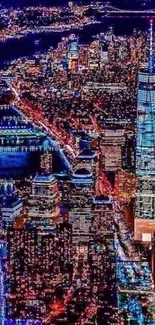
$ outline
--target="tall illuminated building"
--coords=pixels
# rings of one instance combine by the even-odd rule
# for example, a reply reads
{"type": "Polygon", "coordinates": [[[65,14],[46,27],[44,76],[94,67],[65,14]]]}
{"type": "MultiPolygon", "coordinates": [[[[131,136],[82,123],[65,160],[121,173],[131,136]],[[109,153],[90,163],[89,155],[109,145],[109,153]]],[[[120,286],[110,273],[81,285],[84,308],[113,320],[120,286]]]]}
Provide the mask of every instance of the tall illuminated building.
{"type": "Polygon", "coordinates": [[[23,201],[17,194],[13,194],[9,196],[0,197],[0,210],[1,214],[0,219],[0,224],[4,229],[10,225],[12,224],[16,217],[20,216],[21,213],[23,208],[23,201]]]}
{"type": "Polygon", "coordinates": [[[51,174],[48,175],[38,175],[33,179],[32,184],[32,192],[28,201],[28,205],[29,209],[28,216],[29,223],[37,226],[38,227],[50,227],[54,230],[59,221],[60,209],[60,199],[58,187],[55,177],[51,174]]]}
{"type": "Polygon", "coordinates": [[[81,168],[77,170],[76,169],[72,177],[71,182],[70,200],[69,205],[69,221],[72,225],[72,236],[74,245],[78,245],[83,242],[84,246],[88,244],[90,234],[90,229],[92,222],[92,199],[94,191],[94,178],[92,172],[85,168],[81,168]]]}
{"type": "Polygon", "coordinates": [[[118,128],[116,129],[112,127],[108,128],[106,126],[102,132],[101,142],[100,142],[102,158],[102,162],[105,171],[112,171],[114,172],[119,170],[122,169],[123,161],[123,150],[125,143],[125,132],[123,128],[118,128]]]}
{"type": "Polygon", "coordinates": [[[112,226],[113,217],[113,213],[111,201],[108,196],[100,196],[93,199],[92,215],[93,217],[92,227],[93,233],[98,234],[103,233],[103,231],[108,230],[106,229],[110,230],[112,226]]]}
{"type": "Polygon", "coordinates": [[[19,216],[22,210],[23,202],[22,200],[15,191],[14,185],[12,180],[0,180],[0,229],[2,226],[3,230],[5,228],[10,224],[11,224],[16,217],[19,216]]]}
{"type": "Polygon", "coordinates": [[[148,70],[144,71],[140,71],[138,77],[138,87],[137,110],[137,134],[136,157],[136,171],[137,179],[136,202],[135,231],[135,240],[151,241],[151,234],[155,229],[155,74],[153,58],[153,23],[151,20],[150,25],[150,38],[149,61],[149,66],[148,70]]]}
{"type": "Polygon", "coordinates": [[[68,66],[69,70],[77,70],[78,68],[79,51],[79,42],[78,44],[79,40],[78,37],[77,37],[73,34],[72,33],[69,37],[68,42],[68,66]]]}
{"type": "Polygon", "coordinates": [[[72,225],[72,232],[73,244],[78,245],[87,246],[88,242],[90,238],[90,229],[92,225],[92,209],[94,190],[95,179],[99,172],[99,158],[96,152],[89,149],[84,149],[76,158],[73,166],[74,170],[73,176],[72,176],[70,184],[69,214],[69,221],[72,225]]]}
{"type": "Polygon", "coordinates": [[[83,149],[76,158],[74,162],[74,171],[75,171],[81,168],[85,168],[92,172],[93,176],[96,177],[99,173],[99,158],[98,154],[94,151],[90,149],[83,149]]]}
{"type": "Polygon", "coordinates": [[[42,153],[41,152],[40,159],[40,172],[43,174],[47,174],[52,173],[53,169],[53,161],[52,152],[47,150],[45,151],[42,153]]]}

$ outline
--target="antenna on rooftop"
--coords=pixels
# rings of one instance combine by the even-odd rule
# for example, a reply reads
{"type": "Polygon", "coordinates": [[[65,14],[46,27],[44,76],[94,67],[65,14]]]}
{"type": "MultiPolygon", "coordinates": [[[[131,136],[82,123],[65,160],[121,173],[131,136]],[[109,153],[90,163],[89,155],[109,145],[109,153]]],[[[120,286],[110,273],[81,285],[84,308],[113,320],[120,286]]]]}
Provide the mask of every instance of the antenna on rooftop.
{"type": "Polygon", "coordinates": [[[149,52],[149,72],[152,73],[153,71],[153,21],[151,18],[150,23],[150,37],[149,52]]]}

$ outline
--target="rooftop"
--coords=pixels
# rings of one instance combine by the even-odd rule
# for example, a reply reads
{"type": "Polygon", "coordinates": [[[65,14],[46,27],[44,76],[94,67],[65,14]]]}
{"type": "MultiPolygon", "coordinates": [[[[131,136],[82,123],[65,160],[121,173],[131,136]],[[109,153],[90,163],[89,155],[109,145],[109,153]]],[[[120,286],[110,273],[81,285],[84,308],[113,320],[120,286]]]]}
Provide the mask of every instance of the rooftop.
{"type": "Polygon", "coordinates": [[[53,181],[56,180],[54,176],[53,175],[53,174],[46,175],[42,175],[38,174],[38,176],[37,174],[33,180],[33,183],[48,183],[53,181]]]}
{"type": "Polygon", "coordinates": [[[80,153],[77,157],[77,158],[84,159],[91,159],[95,157],[96,156],[95,152],[89,149],[84,149],[84,150],[80,152],[80,153]]]}
{"type": "Polygon", "coordinates": [[[27,137],[30,136],[31,138],[34,137],[39,136],[37,137],[41,136],[45,136],[45,135],[42,131],[34,129],[30,129],[22,128],[24,129],[18,128],[20,129],[16,128],[12,129],[13,128],[8,129],[10,128],[3,128],[5,129],[0,129],[0,136],[23,136],[27,137]]]}
{"type": "Polygon", "coordinates": [[[83,176],[81,177],[85,176],[83,177],[88,177],[92,176],[89,170],[85,168],[81,168],[79,169],[74,172],[74,176],[76,177],[83,176]]]}
{"type": "Polygon", "coordinates": [[[0,206],[3,208],[12,208],[16,206],[17,205],[22,202],[22,198],[21,198],[16,195],[10,195],[8,196],[0,196],[0,206]]]}

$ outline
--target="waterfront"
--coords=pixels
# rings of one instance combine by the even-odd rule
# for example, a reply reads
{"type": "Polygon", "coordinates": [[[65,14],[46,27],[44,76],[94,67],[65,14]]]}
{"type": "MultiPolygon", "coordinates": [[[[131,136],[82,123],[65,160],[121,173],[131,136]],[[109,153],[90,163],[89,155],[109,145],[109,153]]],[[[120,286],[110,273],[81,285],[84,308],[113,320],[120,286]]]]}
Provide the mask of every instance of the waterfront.
{"type": "Polygon", "coordinates": [[[40,52],[46,51],[51,46],[55,48],[60,41],[63,36],[67,36],[71,33],[76,33],[79,37],[80,43],[88,43],[92,40],[92,36],[98,34],[102,32],[107,31],[108,27],[113,26],[116,35],[127,34],[127,35],[131,34],[134,28],[140,29],[145,31],[148,25],[148,21],[143,19],[117,19],[107,18],[109,19],[104,18],[101,24],[96,24],[85,26],[83,30],[73,30],[61,32],[52,32],[42,33],[30,34],[20,39],[9,39],[4,43],[0,42],[0,60],[1,66],[4,61],[8,61],[22,57],[26,56],[30,56],[39,51],[40,52]],[[40,40],[38,44],[35,43],[36,40],[40,40]]]}

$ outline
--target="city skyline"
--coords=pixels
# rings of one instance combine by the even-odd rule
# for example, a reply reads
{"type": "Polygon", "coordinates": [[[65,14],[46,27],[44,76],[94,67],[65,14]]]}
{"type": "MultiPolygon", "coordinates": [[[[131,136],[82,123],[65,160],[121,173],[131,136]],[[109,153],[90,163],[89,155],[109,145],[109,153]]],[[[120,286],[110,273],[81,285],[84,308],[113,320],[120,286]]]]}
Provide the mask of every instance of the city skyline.
{"type": "Polygon", "coordinates": [[[87,4],[71,1],[50,6],[45,2],[36,6],[30,1],[31,6],[14,9],[9,3],[7,8],[0,7],[0,47],[2,51],[0,58],[0,325],[155,325],[155,319],[155,138],[154,116],[155,106],[155,74],[154,47],[155,31],[154,22],[155,8],[150,1],[131,7],[126,0],[125,10],[121,9],[121,2],[114,3],[92,2],[87,4]]]}

